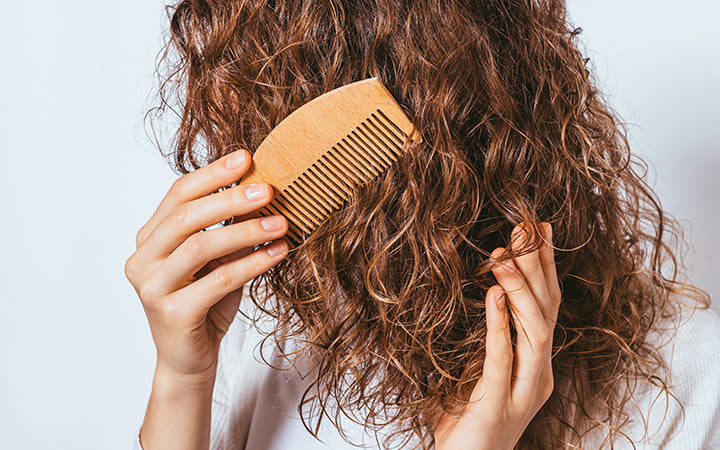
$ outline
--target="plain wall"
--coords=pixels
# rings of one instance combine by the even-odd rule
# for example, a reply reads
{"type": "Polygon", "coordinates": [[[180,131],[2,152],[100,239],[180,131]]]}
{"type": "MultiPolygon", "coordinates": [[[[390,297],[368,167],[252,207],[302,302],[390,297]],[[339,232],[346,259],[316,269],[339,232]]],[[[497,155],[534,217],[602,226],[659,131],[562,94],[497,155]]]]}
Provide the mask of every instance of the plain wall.
{"type": "MultiPolygon", "coordinates": [[[[156,86],[153,75],[154,60],[167,24],[161,2],[132,0],[118,4],[86,1],[54,2],[46,0],[15,2],[3,0],[0,17],[0,205],[0,345],[2,357],[0,368],[0,448],[47,449],[128,449],[143,418],[153,372],[155,351],[140,302],[122,270],[126,259],[134,250],[135,233],[150,216],[175,177],[146,134],[141,122],[156,86]]],[[[571,17],[585,30],[581,37],[597,70],[598,79],[617,110],[629,123],[633,148],[656,168],[650,175],[665,208],[685,224],[697,252],[691,274],[693,281],[717,297],[720,292],[718,243],[720,224],[717,195],[720,190],[720,139],[716,133],[720,100],[720,27],[716,26],[720,3],[709,1],[687,1],[681,6],[671,1],[577,1],[570,2],[571,17]]]]}

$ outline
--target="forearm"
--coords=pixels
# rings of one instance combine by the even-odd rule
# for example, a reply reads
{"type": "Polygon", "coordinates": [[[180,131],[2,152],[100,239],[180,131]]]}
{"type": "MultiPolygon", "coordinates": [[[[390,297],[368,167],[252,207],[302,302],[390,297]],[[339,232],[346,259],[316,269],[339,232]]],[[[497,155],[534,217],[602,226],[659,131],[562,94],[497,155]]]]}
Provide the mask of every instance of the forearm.
{"type": "Polygon", "coordinates": [[[144,450],[163,449],[209,449],[210,436],[212,395],[214,386],[214,378],[196,379],[189,379],[173,375],[159,367],[155,372],[152,390],[146,411],[140,438],[144,450]]]}

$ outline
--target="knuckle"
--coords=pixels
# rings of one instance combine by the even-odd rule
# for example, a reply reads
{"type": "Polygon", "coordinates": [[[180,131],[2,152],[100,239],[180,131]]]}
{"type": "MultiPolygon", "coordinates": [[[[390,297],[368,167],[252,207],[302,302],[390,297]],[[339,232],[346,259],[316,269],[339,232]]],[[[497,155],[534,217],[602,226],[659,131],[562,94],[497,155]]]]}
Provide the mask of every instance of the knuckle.
{"type": "Polygon", "coordinates": [[[524,279],[525,284],[530,285],[536,285],[544,283],[544,277],[541,266],[538,264],[531,263],[528,269],[528,275],[522,275],[523,281],[524,279]]]}
{"type": "Polygon", "coordinates": [[[516,277],[518,288],[519,289],[529,289],[530,281],[520,270],[519,268],[513,268],[514,273],[512,274],[516,277]]]}
{"type": "Polygon", "coordinates": [[[510,272],[509,275],[510,275],[509,279],[504,280],[505,289],[507,293],[517,294],[521,294],[529,288],[524,278],[520,273],[510,272]]]}
{"type": "Polygon", "coordinates": [[[551,396],[554,390],[554,383],[552,373],[552,371],[549,371],[549,375],[546,376],[544,381],[541,386],[541,396],[543,403],[548,400],[551,396]]]}
{"type": "Polygon", "coordinates": [[[552,334],[549,329],[545,326],[536,331],[535,340],[538,344],[542,345],[546,345],[550,343],[552,339],[552,334]]]}
{"type": "Polygon", "coordinates": [[[171,225],[174,227],[183,228],[187,226],[192,220],[192,215],[186,206],[179,206],[174,209],[169,220],[171,225]]]}
{"type": "Polygon", "coordinates": [[[207,244],[206,237],[201,234],[208,234],[206,233],[196,233],[187,238],[182,245],[182,254],[189,256],[201,257],[205,255],[207,244]]]}
{"type": "Polygon", "coordinates": [[[236,275],[229,269],[225,266],[221,266],[213,272],[213,279],[214,283],[222,289],[228,289],[234,286],[236,275]]]}
{"type": "Polygon", "coordinates": [[[234,231],[240,239],[244,240],[252,236],[253,232],[258,230],[253,230],[253,228],[249,222],[250,221],[244,221],[239,223],[235,231],[234,231]]]}
{"type": "Polygon", "coordinates": [[[237,206],[247,202],[245,195],[240,185],[235,187],[228,189],[224,192],[224,198],[225,206],[230,210],[238,207],[237,206]]]}
{"type": "Polygon", "coordinates": [[[133,253],[126,261],[124,267],[124,273],[127,279],[132,282],[136,279],[137,273],[137,266],[135,261],[136,253],[133,253]]]}
{"type": "Polygon", "coordinates": [[[561,304],[562,297],[560,293],[555,293],[552,298],[553,306],[557,306],[561,304]]]}
{"type": "Polygon", "coordinates": [[[494,332],[495,334],[499,334],[503,332],[505,329],[504,323],[500,323],[498,322],[492,323],[488,322],[487,327],[489,332],[494,332]]]}
{"type": "Polygon", "coordinates": [[[139,230],[136,235],[135,242],[136,240],[136,248],[139,248],[146,239],[147,234],[146,227],[147,226],[142,226],[139,230]]]}
{"type": "Polygon", "coordinates": [[[160,297],[158,287],[151,279],[147,281],[138,287],[138,294],[143,302],[148,304],[153,303],[160,297]]]}
{"type": "Polygon", "coordinates": [[[164,326],[171,326],[176,325],[183,320],[182,304],[174,299],[172,298],[166,298],[163,302],[159,302],[149,305],[152,309],[155,315],[164,326]]]}
{"type": "Polygon", "coordinates": [[[496,359],[500,365],[504,367],[507,366],[511,365],[513,362],[513,356],[511,352],[502,352],[501,354],[497,355],[496,354],[496,359]]]}
{"type": "Polygon", "coordinates": [[[501,269],[501,273],[504,277],[502,286],[509,290],[516,291],[522,290],[528,286],[525,277],[516,264],[513,259],[512,259],[505,262],[501,269]]]}
{"type": "Polygon", "coordinates": [[[179,308],[178,309],[179,303],[170,299],[167,301],[163,302],[158,308],[162,315],[166,319],[171,319],[178,314],[179,308]]]}
{"type": "Polygon", "coordinates": [[[188,185],[186,176],[181,176],[174,181],[169,191],[169,195],[176,199],[183,199],[187,191],[187,185],[188,185]]]}

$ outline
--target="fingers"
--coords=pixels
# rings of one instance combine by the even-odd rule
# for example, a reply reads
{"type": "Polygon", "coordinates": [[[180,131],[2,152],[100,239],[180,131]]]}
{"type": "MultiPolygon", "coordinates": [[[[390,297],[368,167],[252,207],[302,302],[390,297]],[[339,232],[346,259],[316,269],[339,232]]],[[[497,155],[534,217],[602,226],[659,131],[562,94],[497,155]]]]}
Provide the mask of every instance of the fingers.
{"type": "Polygon", "coordinates": [[[267,204],[271,201],[273,192],[269,185],[264,182],[251,185],[241,185],[180,205],[159,223],[137,252],[136,258],[140,261],[151,261],[162,260],[168,256],[192,235],[207,227],[232,216],[245,214],[258,209],[267,204]]]}
{"type": "Polygon", "coordinates": [[[202,308],[205,312],[229,293],[239,289],[252,279],[268,270],[279,262],[287,253],[289,244],[280,238],[269,245],[258,249],[244,257],[222,265],[193,283],[175,292],[173,302],[180,307],[202,308]]]}
{"type": "MultiPolygon", "coordinates": [[[[510,312],[513,316],[517,330],[517,340],[514,372],[516,379],[513,396],[518,395],[522,398],[535,398],[539,379],[549,365],[552,346],[552,336],[557,313],[557,304],[549,292],[559,292],[559,288],[547,284],[553,281],[557,284],[557,279],[554,269],[554,262],[551,263],[551,255],[544,249],[541,261],[540,252],[536,250],[528,254],[506,261],[500,266],[493,269],[494,275],[507,294],[510,312]]],[[[514,250],[518,251],[526,238],[523,227],[516,227],[513,233],[512,246],[514,250]]],[[[492,252],[492,258],[497,258],[505,251],[501,247],[492,252]]],[[[547,229],[543,225],[543,236],[547,229]]]]}
{"type": "MultiPolygon", "coordinates": [[[[548,290],[548,284],[538,250],[533,252],[514,258],[515,265],[520,271],[527,285],[538,304],[539,308],[549,327],[553,328],[555,320],[552,316],[552,304],[551,297],[548,290]]],[[[512,233],[511,245],[514,251],[518,252],[529,244],[529,239],[532,235],[521,225],[517,225],[512,233]]]]}
{"type": "MultiPolygon", "coordinates": [[[[540,234],[549,244],[529,253],[503,262],[491,270],[499,283],[488,290],[485,303],[486,331],[486,350],[482,377],[473,390],[467,409],[460,418],[447,415],[443,416],[434,430],[437,448],[496,448],[498,442],[504,442],[508,448],[516,443],[529,422],[550,396],[554,388],[551,356],[552,336],[559,305],[560,293],[552,249],[550,224],[540,223],[540,234]],[[517,341],[513,351],[509,322],[511,314],[517,331],[517,341]],[[493,431],[499,432],[494,445],[488,446],[493,431]]],[[[515,255],[529,244],[522,227],[516,227],[512,235],[511,246],[515,255]]],[[[490,256],[497,261],[506,249],[496,248],[490,256]]]]}
{"type": "Polygon", "coordinates": [[[149,220],[139,231],[136,238],[136,242],[138,249],[150,235],[159,223],[172,211],[180,205],[205,196],[238,180],[250,167],[252,159],[249,153],[245,150],[239,150],[219,159],[204,167],[189,173],[177,179],[156,210],[149,220]]]}
{"type": "Polygon", "coordinates": [[[545,278],[550,298],[550,304],[547,309],[547,318],[552,321],[553,327],[556,322],[561,301],[561,291],[558,280],[554,256],[554,251],[552,243],[552,226],[548,223],[542,223],[541,226],[543,233],[544,243],[539,252],[539,257],[545,278]]]}
{"type": "MultiPolygon", "coordinates": [[[[518,341],[523,339],[527,340],[533,336],[542,336],[547,333],[547,323],[538,303],[520,271],[512,260],[507,260],[501,265],[493,269],[493,273],[498,282],[503,288],[508,297],[509,307],[511,312],[516,320],[516,325],[518,328],[518,341]]],[[[504,250],[502,249],[496,249],[490,256],[494,258],[498,258],[504,250]]]]}
{"type": "Polygon", "coordinates": [[[287,220],[282,216],[269,216],[261,219],[254,219],[192,235],[175,250],[161,265],[156,275],[156,283],[160,292],[169,293],[173,291],[186,280],[192,281],[193,276],[208,263],[240,249],[254,246],[280,238],[287,232],[288,226],[287,220]]]}
{"type": "Polygon", "coordinates": [[[489,289],[486,295],[486,324],[487,328],[486,343],[486,353],[483,368],[482,380],[476,385],[470,398],[470,402],[489,398],[500,400],[506,399],[510,395],[513,360],[513,350],[511,340],[509,324],[509,315],[505,303],[505,297],[501,286],[495,285],[489,289]]]}

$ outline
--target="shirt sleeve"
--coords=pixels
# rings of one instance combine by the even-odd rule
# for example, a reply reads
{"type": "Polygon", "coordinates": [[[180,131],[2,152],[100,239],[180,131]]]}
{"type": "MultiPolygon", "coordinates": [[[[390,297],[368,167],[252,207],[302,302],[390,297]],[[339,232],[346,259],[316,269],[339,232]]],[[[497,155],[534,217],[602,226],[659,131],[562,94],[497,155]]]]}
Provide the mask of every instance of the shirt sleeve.
{"type": "Polygon", "coordinates": [[[667,344],[662,347],[663,355],[670,368],[670,396],[655,386],[637,396],[636,408],[644,412],[635,414],[634,425],[629,434],[637,448],[678,450],[720,448],[720,384],[717,380],[720,373],[720,319],[715,311],[699,309],[685,312],[680,316],[674,329],[668,329],[659,335],[667,344]],[[643,421],[647,421],[647,432],[643,421]]]}

